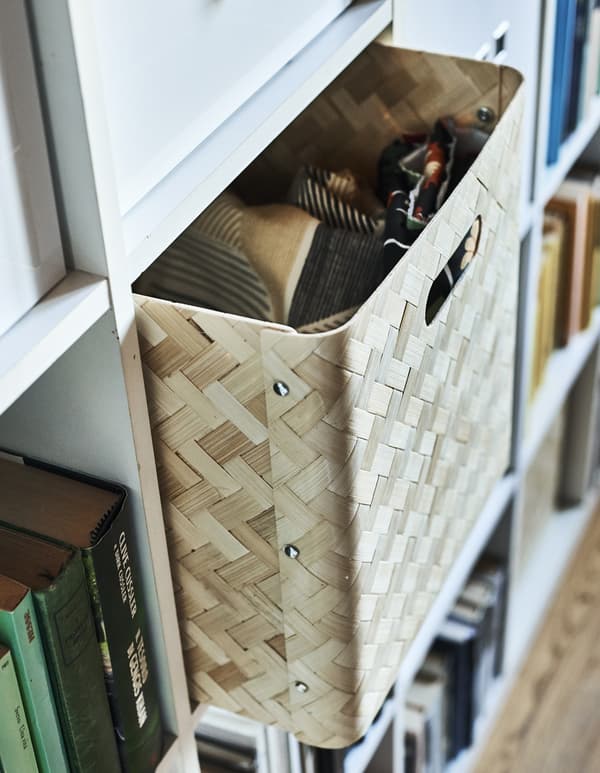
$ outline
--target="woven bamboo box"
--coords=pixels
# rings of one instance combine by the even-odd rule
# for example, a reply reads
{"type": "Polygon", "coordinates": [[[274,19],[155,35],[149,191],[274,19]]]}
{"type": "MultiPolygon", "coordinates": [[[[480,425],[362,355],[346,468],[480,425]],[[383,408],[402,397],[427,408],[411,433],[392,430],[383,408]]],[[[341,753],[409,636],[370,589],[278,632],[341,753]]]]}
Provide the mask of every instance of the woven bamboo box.
{"type": "Polygon", "coordinates": [[[347,323],[327,333],[301,334],[291,328],[137,295],[138,329],[191,699],[213,704],[292,731],[304,742],[323,747],[347,746],[364,734],[397,677],[399,667],[494,485],[509,464],[519,248],[517,218],[519,167],[518,139],[522,106],[521,75],[503,66],[372,45],[272,145],[245,174],[240,187],[277,197],[303,161],[373,176],[379,151],[402,130],[426,131],[440,115],[451,114],[490,131],[490,137],[468,172],[406,255],[347,323]],[[481,235],[474,259],[431,324],[424,319],[430,287],[477,217],[481,217],[481,235]]]}

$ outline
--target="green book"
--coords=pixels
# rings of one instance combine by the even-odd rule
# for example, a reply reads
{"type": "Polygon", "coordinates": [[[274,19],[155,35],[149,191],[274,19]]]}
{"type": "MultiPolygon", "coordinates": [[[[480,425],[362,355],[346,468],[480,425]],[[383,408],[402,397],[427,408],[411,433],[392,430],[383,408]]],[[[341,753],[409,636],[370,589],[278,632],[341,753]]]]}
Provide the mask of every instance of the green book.
{"type": "Polygon", "coordinates": [[[9,645],[20,686],[38,765],[41,773],[70,773],[48,672],[32,596],[28,588],[11,578],[0,574],[0,640],[9,645]]]}
{"type": "Polygon", "coordinates": [[[96,637],[82,558],[79,551],[51,543],[9,528],[0,527],[0,572],[19,581],[31,589],[37,618],[40,628],[55,700],[71,769],[80,773],[117,773],[120,769],[116,744],[104,682],[100,653],[96,637]]]}
{"type": "Polygon", "coordinates": [[[3,493],[3,502],[0,508],[0,521],[50,540],[79,549],[83,557],[102,656],[109,699],[122,767],[128,773],[148,773],[155,770],[162,753],[162,732],[156,675],[150,656],[145,608],[139,584],[139,562],[135,547],[132,522],[124,489],[119,486],[29,459],[17,458],[18,464],[5,455],[0,461],[0,489],[3,493]]]}
{"type": "Polygon", "coordinates": [[[37,773],[38,769],[19,686],[10,650],[5,645],[0,645],[0,768],[7,773],[37,773]]]}

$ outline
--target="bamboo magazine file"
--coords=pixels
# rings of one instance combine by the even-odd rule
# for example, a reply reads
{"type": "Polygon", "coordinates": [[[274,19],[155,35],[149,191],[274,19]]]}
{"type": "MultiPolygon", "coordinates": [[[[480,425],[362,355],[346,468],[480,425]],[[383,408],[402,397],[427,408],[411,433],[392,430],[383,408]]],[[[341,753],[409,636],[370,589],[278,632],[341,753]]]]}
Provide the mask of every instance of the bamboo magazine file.
{"type": "Polygon", "coordinates": [[[345,747],[365,733],[397,677],[399,667],[494,485],[509,465],[519,250],[517,215],[520,170],[518,144],[522,107],[521,76],[511,68],[373,44],[259,157],[240,183],[249,188],[269,182],[284,190],[302,161],[353,170],[372,179],[380,150],[403,130],[426,131],[440,115],[453,114],[491,132],[482,152],[414,245],[348,322],[327,333],[301,334],[287,327],[137,295],[139,335],[191,698],[281,726],[312,746],[345,747]],[[479,215],[482,232],[474,259],[431,324],[426,324],[425,313],[430,286],[479,215]]]}

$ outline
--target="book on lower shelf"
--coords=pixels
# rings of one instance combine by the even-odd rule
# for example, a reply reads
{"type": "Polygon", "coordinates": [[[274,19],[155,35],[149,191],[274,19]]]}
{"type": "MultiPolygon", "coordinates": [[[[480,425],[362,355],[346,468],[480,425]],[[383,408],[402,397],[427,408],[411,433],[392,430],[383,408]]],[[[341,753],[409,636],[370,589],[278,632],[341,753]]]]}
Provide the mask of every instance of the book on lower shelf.
{"type": "Polygon", "coordinates": [[[68,755],[74,768],[82,764],[82,753],[90,769],[111,771],[121,768],[127,773],[150,773],[158,764],[162,750],[162,731],[155,669],[149,653],[145,605],[141,594],[139,564],[125,490],[120,486],[27,458],[1,453],[0,458],[0,486],[3,492],[3,501],[0,507],[0,525],[18,549],[24,563],[32,563],[27,550],[34,550],[42,567],[46,555],[55,557],[56,563],[49,588],[73,585],[73,611],[62,626],[53,624],[56,607],[55,599],[34,575],[22,572],[4,556],[0,571],[32,588],[35,608],[42,628],[45,653],[68,755]],[[86,668],[70,668],[71,663],[61,660],[61,637],[72,621],[87,619],[90,614],[92,641],[80,644],[87,654],[86,668]],[[94,697],[81,695],[81,683],[87,683],[99,693],[94,697]],[[89,738],[95,721],[102,727],[97,739],[89,738]],[[79,713],[88,718],[89,726],[81,723],[79,713]],[[100,669],[101,683],[97,684],[97,665],[100,669]],[[120,764],[113,759],[118,750],[120,764]]]}
{"type": "Polygon", "coordinates": [[[37,539],[31,535],[0,527],[0,572],[15,579],[31,589],[44,644],[44,648],[63,736],[71,768],[96,773],[113,773],[120,767],[104,683],[100,653],[96,640],[92,615],[81,554],[77,551],[37,539]]]}
{"type": "Polygon", "coordinates": [[[10,773],[37,773],[38,769],[23,701],[12,657],[11,652],[6,646],[0,645],[0,770],[10,773]]]}
{"type": "Polygon", "coordinates": [[[69,767],[54,698],[39,626],[31,592],[24,584],[0,574],[0,640],[10,647],[22,694],[26,715],[28,720],[38,767],[41,773],[69,773],[69,767]]]}
{"type": "Polygon", "coordinates": [[[486,700],[494,680],[500,672],[506,597],[506,568],[502,561],[485,556],[478,564],[438,633],[431,649],[406,695],[405,724],[405,758],[407,769],[417,773],[441,773],[445,766],[473,744],[477,719],[484,713],[486,700]]]}
{"type": "Polygon", "coordinates": [[[444,702],[445,676],[442,670],[434,668],[434,664],[430,659],[429,670],[426,665],[421,670],[419,680],[415,680],[408,690],[406,697],[405,722],[405,731],[407,747],[410,751],[406,754],[405,773],[412,768],[417,771],[424,768],[429,773],[442,773],[444,767],[445,751],[444,744],[445,722],[444,702]]]}

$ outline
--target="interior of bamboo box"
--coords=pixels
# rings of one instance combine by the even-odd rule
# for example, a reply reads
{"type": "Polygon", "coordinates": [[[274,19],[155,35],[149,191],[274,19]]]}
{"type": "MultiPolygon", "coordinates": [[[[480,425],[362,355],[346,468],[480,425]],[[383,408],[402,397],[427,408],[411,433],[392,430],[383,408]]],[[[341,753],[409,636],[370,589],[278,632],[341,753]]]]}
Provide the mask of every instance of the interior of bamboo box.
{"type": "MultiPolygon", "coordinates": [[[[356,59],[180,236],[134,284],[135,293],[284,325],[305,333],[321,332],[342,326],[377,289],[454,192],[485,143],[515,89],[509,95],[502,78],[505,68],[462,60],[373,44],[356,59]]],[[[477,251],[481,221],[477,218],[433,283],[426,311],[427,324],[434,318],[477,251]]]]}

